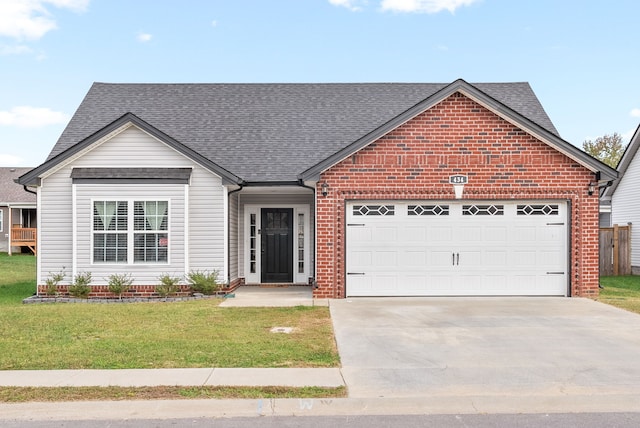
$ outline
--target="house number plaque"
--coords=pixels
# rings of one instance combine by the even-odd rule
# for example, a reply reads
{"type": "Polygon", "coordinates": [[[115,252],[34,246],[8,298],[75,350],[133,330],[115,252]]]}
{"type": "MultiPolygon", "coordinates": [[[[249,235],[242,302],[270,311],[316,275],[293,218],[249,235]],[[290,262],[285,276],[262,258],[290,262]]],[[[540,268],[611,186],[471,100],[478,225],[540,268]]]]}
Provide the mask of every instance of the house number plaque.
{"type": "Polygon", "coordinates": [[[450,184],[454,184],[463,185],[468,183],[468,177],[464,175],[453,175],[449,177],[449,182],[450,184]]]}

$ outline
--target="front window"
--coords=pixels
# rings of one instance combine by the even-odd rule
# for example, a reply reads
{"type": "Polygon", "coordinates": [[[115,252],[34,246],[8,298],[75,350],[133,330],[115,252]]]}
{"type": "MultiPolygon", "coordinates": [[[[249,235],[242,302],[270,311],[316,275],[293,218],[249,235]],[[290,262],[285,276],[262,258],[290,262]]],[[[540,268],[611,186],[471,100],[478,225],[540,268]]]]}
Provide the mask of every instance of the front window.
{"type": "Polygon", "coordinates": [[[134,262],[167,262],[168,235],[167,233],[168,219],[168,205],[167,201],[135,201],[134,206],[134,262]]]}
{"type": "Polygon", "coordinates": [[[93,208],[93,221],[94,241],[93,248],[94,262],[123,263],[127,263],[127,220],[128,206],[126,201],[95,201],[93,208]]]}
{"type": "Polygon", "coordinates": [[[166,263],[168,259],[168,201],[93,201],[93,260],[97,263],[166,263]]]}

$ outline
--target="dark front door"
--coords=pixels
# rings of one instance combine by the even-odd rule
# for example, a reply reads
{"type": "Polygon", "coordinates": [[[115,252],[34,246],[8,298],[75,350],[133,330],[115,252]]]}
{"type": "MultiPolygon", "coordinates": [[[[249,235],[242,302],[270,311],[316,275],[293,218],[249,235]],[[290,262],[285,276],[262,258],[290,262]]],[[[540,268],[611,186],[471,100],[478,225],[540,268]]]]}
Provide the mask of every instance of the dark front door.
{"type": "Polygon", "coordinates": [[[293,282],[293,208],[263,208],[261,211],[261,282],[267,283],[284,282],[293,282]]]}

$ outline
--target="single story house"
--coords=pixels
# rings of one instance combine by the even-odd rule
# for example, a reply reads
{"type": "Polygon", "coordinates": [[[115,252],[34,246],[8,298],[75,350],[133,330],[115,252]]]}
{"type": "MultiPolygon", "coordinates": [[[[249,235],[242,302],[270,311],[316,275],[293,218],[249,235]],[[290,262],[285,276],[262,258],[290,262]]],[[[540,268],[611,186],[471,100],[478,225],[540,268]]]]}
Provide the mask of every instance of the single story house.
{"type": "Polygon", "coordinates": [[[36,204],[36,194],[26,191],[23,186],[13,181],[34,168],[0,167],[0,252],[5,252],[11,254],[15,252],[30,252],[35,253],[37,249],[36,234],[37,227],[36,204]]]}
{"type": "Polygon", "coordinates": [[[610,212],[611,224],[626,225],[631,223],[631,269],[633,274],[640,274],[640,157],[636,156],[640,145],[640,126],[638,126],[617,166],[619,177],[605,191],[603,196],[604,204],[610,205],[610,212]]]}
{"type": "Polygon", "coordinates": [[[39,255],[37,273],[40,293],[47,276],[64,268],[67,283],[79,272],[92,272],[95,296],[113,272],[131,274],[135,292],[152,292],[160,273],[183,276],[192,271],[217,271],[229,288],[251,284],[309,284],[318,298],[366,296],[518,295],[596,296],[598,292],[598,182],[615,179],[617,172],[561,138],[528,83],[470,83],[458,79],[451,83],[255,84],[94,84],[43,164],[18,179],[38,192],[39,255]]]}

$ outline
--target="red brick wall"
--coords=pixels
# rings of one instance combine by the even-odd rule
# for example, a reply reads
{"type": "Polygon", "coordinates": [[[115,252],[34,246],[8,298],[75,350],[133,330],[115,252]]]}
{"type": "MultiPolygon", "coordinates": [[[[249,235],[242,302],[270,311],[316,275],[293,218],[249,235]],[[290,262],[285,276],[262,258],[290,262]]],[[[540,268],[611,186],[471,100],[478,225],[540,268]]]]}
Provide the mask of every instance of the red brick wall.
{"type": "Polygon", "coordinates": [[[453,187],[448,181],[450,175],[459,173],[468,176],[469,182],[464,188],[464,199],[556,199],[570,201],[571,219],[571,295],[593,297],[598,295],[598,193],[588,196],[588,184],[596,178],[589,170],[466,97],[456,93],[323,173],[318,184],[317,201],[317,288],[313,294],[320,298],[345,298],[345,203],[350,200],[375,199],[379,200],[392,199],[446,200],[454,198],[453,187]],[[325,180],[329,186],[328,197],[322,197],[320,186],[325,180]]]}

